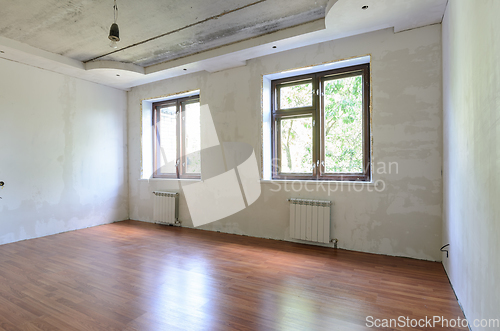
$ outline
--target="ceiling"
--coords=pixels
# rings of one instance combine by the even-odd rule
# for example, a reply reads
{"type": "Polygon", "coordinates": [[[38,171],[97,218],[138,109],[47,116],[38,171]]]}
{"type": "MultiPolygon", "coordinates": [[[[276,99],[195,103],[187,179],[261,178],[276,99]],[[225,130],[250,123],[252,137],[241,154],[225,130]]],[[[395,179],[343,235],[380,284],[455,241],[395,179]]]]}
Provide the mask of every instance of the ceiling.
{"type": "Polygon", "coordinates": [[[109,46],[108,34],[110,26],[113,21],[113,0],[91,0],[69,1],[51,0],[1,0],[0,35],[54,53],[85,62],[103,56],[101,60],[110,60],[136,64],[142,66],[148,66],[253,37],[319,19],[324,18],[327,0],[192,0],[188,1],[182,0],[161,1],[157,0],[117,0],[118,12],[117,22],[120,28],[121,40],[115,54],[105,55],[113,51],[109,46]],[[137,44],[152,38],[157,38],[141,44],[137,44]]]}
{"type": "Polygon", "coordinates": [[[140,0],[117,0],[120,41],[117,49],[110,48],[107,37],[113,18],[113,0],[107,0],[36,0],[0,0],[0,57],[28,64],[122,89],[158,80],[203,70],[212,71],[243,65],[249,59],[316,43],[390,27],[394,27],[395,32],[441,22],[447,0],[228,0],[140,0]],[[360,9],[367,4],[369,9],[360,9]]]}

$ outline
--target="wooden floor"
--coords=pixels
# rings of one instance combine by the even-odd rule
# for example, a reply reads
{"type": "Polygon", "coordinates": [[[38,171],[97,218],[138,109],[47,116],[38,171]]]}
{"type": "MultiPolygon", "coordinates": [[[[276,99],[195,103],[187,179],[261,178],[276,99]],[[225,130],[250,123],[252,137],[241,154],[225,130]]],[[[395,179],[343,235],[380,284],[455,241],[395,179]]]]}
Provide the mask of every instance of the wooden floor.
{"type": "Polygon", "coordinates": [[[127,221],[0,246],[0,330],[213,330],[397,330],[410,328],[366,328],[366,316],[382,319],[396,319],[400,316],[419,319],[436,315],[451,318],[463,317],[441,264],[409,259],[384,256],[190,229],[169,227],[132,221],[127,221]]]}

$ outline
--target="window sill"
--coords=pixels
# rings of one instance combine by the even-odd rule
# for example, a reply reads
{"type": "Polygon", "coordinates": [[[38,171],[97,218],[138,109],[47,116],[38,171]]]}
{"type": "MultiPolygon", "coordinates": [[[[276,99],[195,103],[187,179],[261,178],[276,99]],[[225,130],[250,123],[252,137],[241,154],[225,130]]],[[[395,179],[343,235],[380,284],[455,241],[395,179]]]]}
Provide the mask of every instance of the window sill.
{"type": "Polygon", "coordinates": [[[202,181],[201,177],[200,179],[187,179],[169,178],[140,178],[137,180],[142,181],[175,181],[180,182],[178,181],[193,182],[200,182],[202,181]]]}
{"type": "Polygon", "coordinates": [[[275,179],[271,180],[265,179],[261,179],[260,182],[262,184],[271,184],[290,183],[299,182],[305,184],[330,184],[353,185],[358,185],[373,186],[375,187],[379,185],[378,181],[368,181],[370,182],[364,181],[346,181],[324,180],[311,180],[299,179],[295,180],[291,179],[275,179]]]}

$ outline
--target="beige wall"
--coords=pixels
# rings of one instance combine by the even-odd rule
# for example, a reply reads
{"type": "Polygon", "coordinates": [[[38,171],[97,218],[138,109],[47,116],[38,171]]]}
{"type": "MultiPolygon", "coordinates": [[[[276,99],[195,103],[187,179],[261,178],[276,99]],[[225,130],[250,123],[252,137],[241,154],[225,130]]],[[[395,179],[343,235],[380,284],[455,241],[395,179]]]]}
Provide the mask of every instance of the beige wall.
{"type": "Polygon", "coordinates": [[[141,100],[196,89],[201,89],[201,103],[210,107],[220,142],[244,142],[252,145],[260,162],[261,144],[261,95],[262,75],[364,55],[371,54],[373,159],[376,171],[380,163],[398,162],[398,173],[384,174],[374,173],[374,179],[385,182],[385,190],[377,193],[373,185],[364,185],[361,192],[356,192],[347,185],[340,186],[336,192],[325,192],[321,186],[311,183],[297,192],[276,191],[277,183],[261,182],[262,194],[257,201],[241,212],[202,227],[206,229],[269,238],[289,240],[288,229],[289,212],[287,197],[306,197],[333,201],[331,237],[339,239],[339,247],[353,250],[434,260],[440,260],[442,217],[442,112],[441,25],[434,25],[395,34],[389,29],[293,50],[248,61],[246,66],[213,73],[194,74],[133,88],[128,94],[129,128],[129,161],[130,217],[137,220],[152,221],[152,190],[181,191],[180,218],[184,226],[192,226],[189,210],[177,180],[140,180],[141,166],[141,100]]]}
{"type": "MultiPolygon", "coordinates": [[[[449,2],[443,23],[443,42],[444,158],[444,217],[443,244],[450,243],[448,260],[444,254],[443,261],[454,289],[469,321],[476,319],[491,318],[500,319],[500,156],[500,65],[498,59],[500,52],[500,22],[497,15],[500,10],[500,1],[476,1],[454,0],[449,2]]],[[[474,330],[482,328],[472,326],[474,330]]],[[[499,330],[499,327],[487,329],[499,330]]]]}
{"type": "Polygon", "coordinates": [[[6,182],[5,187],[0,192],[0,244],[62,232],[125,219],[128,215],[128,203],[126,155],[126,92],[17,63],[0,59],[0,179],[6,182]]]}

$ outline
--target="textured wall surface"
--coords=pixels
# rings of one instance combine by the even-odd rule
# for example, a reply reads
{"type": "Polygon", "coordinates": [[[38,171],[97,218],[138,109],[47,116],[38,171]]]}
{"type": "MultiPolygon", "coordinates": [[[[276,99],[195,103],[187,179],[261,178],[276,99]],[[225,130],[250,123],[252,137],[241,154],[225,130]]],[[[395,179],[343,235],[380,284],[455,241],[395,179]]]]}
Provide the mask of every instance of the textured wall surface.
{"type": "Polygon", "coordinates": [[[5,188],[0,190],[0,244],[62,232],[125,219],[128,215],[128,201],[126,155],[126,92],[4,60],[0,61],[0,180],[5,181],[5,188]]]}
{"type": "Polygon", "coordinates": [[[261,182],[262,194],[257,201],[244,210],[218,221],[205,225],[203,229],[262,237],[289,240],[288,222],[289,212],[287,198],[294,197],[312,198],[333,201],[331,237],[339,239],[339,248],[441,261],[440,247],[442,235],[442,110],[441,25],[434,25],[395,34],[389,29],[324,43],[250,60],[246,66],[213,73],[194,74],[133,88],[128,95],[129,127],[129,161],[130,217],[137,220],[152,221],[152,189],[180,191],[180,219],[184,226],[192,226],[189,211],[178,180],[141,180],[141,100],[197,89],[201,90],[201,104],[209,106],[220,142],[243,142],[252,145],[260,162],[262,143],[261,131],[262,87],[262,75],[364,55],[371,55],[372,97],[372,117],[374,180],[383,181],[386,189],[377,193],[374,186],[367,184],[357,187],[362,192],[357,192],[348,185],[328,185],[289,183],[261,182]],[[387,166],[389,162],[397,162],[397,170],[392,166],[392,173],[384,173],[383,164],[387,166]]]}
{"type": "MultiPolygon", "coordinates": [[[[443,261],[454,289],[469,321],[486,318],[499,319],[500,295],[500,123],[500,65],[497,57],[500,52],[500,22],[497,17],[500,6],[499,1],[450,1],[443,23],[443,70],[444,130],[444,222],[443,238],[444,244],[450,243],[448,260],[444,255],[443,261]]],[[[499,330],[498,326],[484,329],[499,330]]],[[[483,328],[472,326],[474,330],[483,328]]]]}

